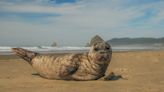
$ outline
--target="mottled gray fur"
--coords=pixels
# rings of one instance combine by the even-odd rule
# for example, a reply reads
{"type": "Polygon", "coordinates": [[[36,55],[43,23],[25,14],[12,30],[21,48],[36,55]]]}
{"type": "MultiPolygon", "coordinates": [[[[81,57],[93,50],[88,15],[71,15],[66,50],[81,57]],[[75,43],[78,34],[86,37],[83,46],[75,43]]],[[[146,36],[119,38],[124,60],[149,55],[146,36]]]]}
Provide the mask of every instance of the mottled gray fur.
{"type": "Polygon", "coordinates": [[[29,62],[32,66],[38,73],[41,76],[48,79],[54,79],[73,80],[96,80],[104,76],[109,63],[110,63],[112,52],[111,48],[109,44],[103,41],[99,41],[101,42],[97,42],[94,44],[93,45],[88,53],[78,54],[69,54],[62,56],[56,57],[52,55],[43,55],[30,51],[20,48],[12,48],[12,51],[16,53],[16,54],[24,59],[29,62]]]}

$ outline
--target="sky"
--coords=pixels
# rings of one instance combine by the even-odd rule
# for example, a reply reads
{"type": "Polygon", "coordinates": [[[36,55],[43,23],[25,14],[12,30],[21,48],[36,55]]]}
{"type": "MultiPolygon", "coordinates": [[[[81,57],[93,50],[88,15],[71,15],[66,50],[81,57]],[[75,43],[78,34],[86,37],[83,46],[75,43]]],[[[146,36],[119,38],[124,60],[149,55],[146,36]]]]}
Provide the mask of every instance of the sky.
{"type": "Polygon", "coordinates": [[[104,40],[108,40],[114,38],[131,37],[129,38],[148,37],[152,37],[157,38],[164,37],[164,0],[0,0],[0,46],[30,46],[51,45],[54,41],[60,46],[85,46],[89,42],[92,37],[96,35],[100,35],[104,40]]]}

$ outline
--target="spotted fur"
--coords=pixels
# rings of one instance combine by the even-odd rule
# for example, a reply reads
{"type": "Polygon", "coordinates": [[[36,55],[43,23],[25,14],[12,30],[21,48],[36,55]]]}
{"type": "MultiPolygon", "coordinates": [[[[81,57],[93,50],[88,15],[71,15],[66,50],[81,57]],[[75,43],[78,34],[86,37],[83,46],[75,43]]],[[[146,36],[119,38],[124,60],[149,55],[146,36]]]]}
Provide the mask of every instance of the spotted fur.
{"type": "Polygon", "coordinates": [[[62,56],[56,57],[52,55],[43,55],[33,52],[20,48],[14,48],[12,49],[16,54],[24,59],[29,62],[32,66],[39,74],[41,76],[48,79],[54,79],[73,80],[96,80],[104,76],[109,63],[110,63],[112,52],[110,45],[103,41],[99,42],[97,42],[94,44],[93,45],[88,53],[76,54],[69,54],[62,56]]]}

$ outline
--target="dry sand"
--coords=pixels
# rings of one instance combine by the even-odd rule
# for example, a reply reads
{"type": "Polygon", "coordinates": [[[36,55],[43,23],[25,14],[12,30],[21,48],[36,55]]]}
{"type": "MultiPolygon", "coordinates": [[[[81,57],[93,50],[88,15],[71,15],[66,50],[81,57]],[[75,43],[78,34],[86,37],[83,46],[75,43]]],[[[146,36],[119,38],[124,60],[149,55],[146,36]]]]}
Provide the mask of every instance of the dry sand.
{"type": "Polygon", "coordinates": [[[51,80],[45,79],[35,75],[31,75],[35,72],[29,64],[23,60],[17,57],[13,56],[0,56],[0,92],[164,92],[164,51],[137,51],[135,52],[117,52],[113,53],[113,57],[108,69],[107,72],[113,71],[115,74],[119,74],[128,79],[128,80],[123,79],[119,79],[114,81],[105,81],[101,79],[100,80],[90,81],[73,81],[55,80],[51,80]]]}

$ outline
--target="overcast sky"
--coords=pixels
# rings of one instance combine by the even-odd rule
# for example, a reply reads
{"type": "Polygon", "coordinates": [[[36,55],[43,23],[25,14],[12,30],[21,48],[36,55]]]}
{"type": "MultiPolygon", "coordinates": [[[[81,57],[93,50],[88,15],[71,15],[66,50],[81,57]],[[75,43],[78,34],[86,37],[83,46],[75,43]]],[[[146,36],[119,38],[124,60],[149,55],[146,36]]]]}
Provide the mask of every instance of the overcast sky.
{"type": "Polygon", "coordinates": [[[0,0],[0,46],[32,46],[47,45],[51,45],[55,41],[61,46],[83,46],[95,35],[99,35],[106,40],[113,38],[128,37],[134,37],[132,38],[141,37],[156,37],[154,38],[164,37],[164,0],[0,0]]]}

